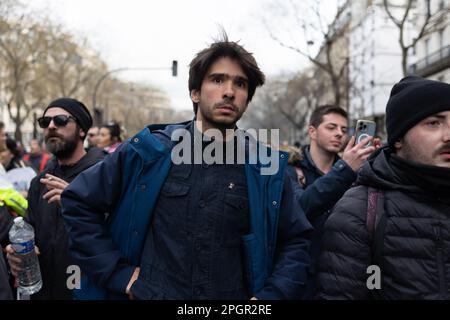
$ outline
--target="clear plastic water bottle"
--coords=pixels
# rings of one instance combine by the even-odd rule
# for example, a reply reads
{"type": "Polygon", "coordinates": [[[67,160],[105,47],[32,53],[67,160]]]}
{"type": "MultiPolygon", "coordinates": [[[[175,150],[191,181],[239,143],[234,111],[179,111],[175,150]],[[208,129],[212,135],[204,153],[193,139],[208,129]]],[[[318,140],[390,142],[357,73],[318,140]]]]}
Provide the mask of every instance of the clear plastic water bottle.
{"type": "Polygon", "coordinates": [[[25,294],[31,295],[39,291],[42,286],[42,281],[38,259],[35,252],[34,237],[34,230],[32,226],[24,221],[22,217],[18,217],[14,219],[14,223],[9,232],[9,238],[12,247],[21,260],[20,271],[18,277],[19,286],[22,293],[25,294]]]}

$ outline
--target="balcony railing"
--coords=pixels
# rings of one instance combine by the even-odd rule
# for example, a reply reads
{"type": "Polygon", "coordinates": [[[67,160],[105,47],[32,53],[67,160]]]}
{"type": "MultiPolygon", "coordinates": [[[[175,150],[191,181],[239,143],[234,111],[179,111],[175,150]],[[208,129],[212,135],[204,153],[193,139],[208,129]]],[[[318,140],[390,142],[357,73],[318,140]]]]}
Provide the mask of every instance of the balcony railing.
{"type": "Polygon", "coordinates": [[[432,75],[445,69],[450,67],[450,45],[443,47],[440,50],[429,55],[423,59],[410,66],[408,70],[410,74],[416,74],[425,77],[432,75]]]}

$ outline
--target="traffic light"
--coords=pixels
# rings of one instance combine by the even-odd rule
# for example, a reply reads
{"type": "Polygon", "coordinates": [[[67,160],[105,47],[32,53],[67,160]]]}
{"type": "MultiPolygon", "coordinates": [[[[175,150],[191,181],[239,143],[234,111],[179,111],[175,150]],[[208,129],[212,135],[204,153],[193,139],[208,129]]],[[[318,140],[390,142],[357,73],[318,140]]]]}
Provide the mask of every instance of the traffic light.
{"type": "Polygon", "coordinates": [[[173,60],[172,63],[172,76],[175,77],[177,76],[178,63],[177,60],[173,60]]]}

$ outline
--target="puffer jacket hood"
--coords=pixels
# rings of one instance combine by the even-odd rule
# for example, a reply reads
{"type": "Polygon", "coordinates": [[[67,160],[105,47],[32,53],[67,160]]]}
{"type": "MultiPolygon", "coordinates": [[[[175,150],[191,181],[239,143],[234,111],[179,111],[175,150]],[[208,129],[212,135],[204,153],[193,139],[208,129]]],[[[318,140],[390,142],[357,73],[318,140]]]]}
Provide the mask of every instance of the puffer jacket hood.
{"type": "Polygon", "coordinates": [[[356,183],[359,185],[364,185],[383,190],[392,190],[403,191],[409,193],[415,193],[420,194],[424,192],[420,187],[405,183],[395,172],[391,167],[389,160],[391,153],[389,147],[385,147],[379,149],[370,156],[359,172],[356,183]]]}

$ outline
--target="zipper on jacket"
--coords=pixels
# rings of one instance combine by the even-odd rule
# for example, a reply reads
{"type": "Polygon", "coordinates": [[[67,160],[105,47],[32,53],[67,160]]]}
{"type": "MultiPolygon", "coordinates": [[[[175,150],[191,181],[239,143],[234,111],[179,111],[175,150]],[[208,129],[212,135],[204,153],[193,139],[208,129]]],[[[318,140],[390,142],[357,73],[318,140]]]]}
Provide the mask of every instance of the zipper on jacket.
{"type": "Polygon", "coordinates": [[[436,257],[438,270],[439,280],[439,288],[441,299],[445,299],[447,295],[446,285],[447,283],[445,274],[444,255],[444,242],[441,235],[441,224],[433,226],[434,233],[435,235],[436,253],[436,257]]]}

